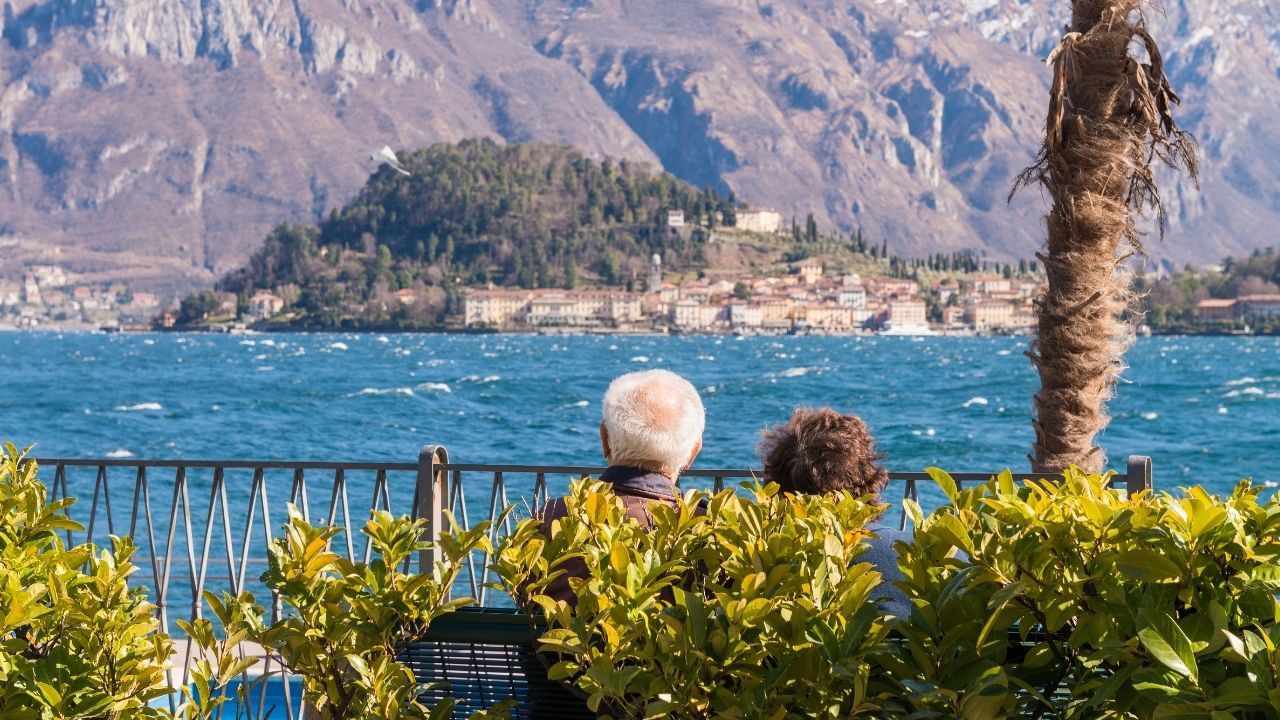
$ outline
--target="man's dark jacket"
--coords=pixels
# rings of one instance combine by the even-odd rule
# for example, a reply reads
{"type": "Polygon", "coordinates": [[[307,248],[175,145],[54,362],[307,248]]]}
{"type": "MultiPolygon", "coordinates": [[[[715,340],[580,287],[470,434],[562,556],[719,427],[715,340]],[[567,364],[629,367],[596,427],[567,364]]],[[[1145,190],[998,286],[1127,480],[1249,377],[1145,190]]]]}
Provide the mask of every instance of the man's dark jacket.
{"type": "MultiPolygon", "coordinates": [[[[655,522],[649,508],[655,503],[675,505],[679,498],[679,493],[673,481],[662,474],[634,467],[620,466],[611,466],[601,473],[598,479],[611,485],[615,494],[625,507],[626,517],[635,520],[644,526],[651,527],[655,522]]],[[[554,599],[575,603],[576,599],[569,585],[570,578],[587,576],[587,568],[582,560],[575,558],[565,562],[560,566],[565,572],[550,583],[544,593],[554,599]]],[[[549,536],[552,523],[566,516],[567,510],[562,497],[549,502],[540,513],[544,534],[549,536]]]]}

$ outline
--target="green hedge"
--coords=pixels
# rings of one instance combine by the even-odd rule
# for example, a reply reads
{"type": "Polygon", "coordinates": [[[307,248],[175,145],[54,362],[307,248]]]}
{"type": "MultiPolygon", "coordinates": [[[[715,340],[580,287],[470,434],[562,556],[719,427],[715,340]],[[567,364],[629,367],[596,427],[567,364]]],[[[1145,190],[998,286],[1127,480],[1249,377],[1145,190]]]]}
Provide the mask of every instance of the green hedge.
{"type": "Polygon", "coordinates": [[[1225,498],[1198,489],[1132,497],[1108,488],[1105,478],[1072,471],[1060,482],[1015,483],[1008,473],[960,492],[948,474],[931,470],[950,502],[927,517],[912,503],[916,540],[898,545],[904,589],[912,599],[910,618],[890,618],[874,610],[880,574],[856,560],[876,509],[851,496],[781,497],[774,486],[748,488],[748,495],[688,493],[675,509],[655,509],[652,533],[624,519],[620,502],[601,484],[577,484],[566,502],[569,512],[544,540],[538,521],[525,521],[496,549],[500,586],[549,622],[539,646],[556,660],[551,673],[578,688],[593,708],[612,717],[1125,718],[1276,718],[1280,701],[1276,590],[1280,589],[1280,505],[1244,482],[1225,498]],[[544,594],[569,557],[583,560],[591,577],[570,581],[580,599],[575,609],[544,594]]]}

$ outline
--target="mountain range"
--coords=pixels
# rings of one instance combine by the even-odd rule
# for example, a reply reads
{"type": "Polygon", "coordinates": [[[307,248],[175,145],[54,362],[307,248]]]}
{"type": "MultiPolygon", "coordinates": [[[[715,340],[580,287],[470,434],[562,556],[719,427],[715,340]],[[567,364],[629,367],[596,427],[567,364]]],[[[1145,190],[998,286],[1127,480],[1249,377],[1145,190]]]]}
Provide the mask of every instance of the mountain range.
{"type": "MultiPolygon", "coordinates": [[[[974,248],[1003,259],[1029,257],[1042,242],[1045,199],[1032,190],[1005,202],[1013,177],[1034,156],[1042,131],[1049,73],[1040,61],[1059,39],[1069,3],[1042,0],[28,0],[4,0],[0,32],[0,277],[13,277],[32,262],[57,262],[94,280],[129,278],[137,287],[186,291],[242,264],[276,223],[318,221],[349,199],[377,167],[369,152],[386,144],[404,151],[470,137],[572,144],[589,155],[649,163],[685,180],[802,218],[810,212],[825,227],[887,239],[893,253],[906,256],[974,248]]],[[[1152,256],[1167,263],[1209,262],[1271,244],[1280,218],[1280,123],[1280,7],[1255,0],[1168,0],[1149,19],[1183,100],[1180,117],[1202,145],[1202,188],[1170,174],[1163,185],[1171,221],[1165,239],[1147,243],[1152,256]]]]}

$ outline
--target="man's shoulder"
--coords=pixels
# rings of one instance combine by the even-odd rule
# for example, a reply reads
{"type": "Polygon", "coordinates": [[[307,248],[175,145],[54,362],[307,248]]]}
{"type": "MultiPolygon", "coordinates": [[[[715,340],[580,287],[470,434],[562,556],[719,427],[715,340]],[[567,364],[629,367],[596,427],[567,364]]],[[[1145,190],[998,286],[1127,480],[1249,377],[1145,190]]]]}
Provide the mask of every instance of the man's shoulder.
{"type": "Polygon", "coordinates": [[[550,500],[537,509],[534,513],[534,517],[542,521],[544,525],[548,525],[553,521],[565,517],[568,513],[564,497],[559,497],[550,500]]]}

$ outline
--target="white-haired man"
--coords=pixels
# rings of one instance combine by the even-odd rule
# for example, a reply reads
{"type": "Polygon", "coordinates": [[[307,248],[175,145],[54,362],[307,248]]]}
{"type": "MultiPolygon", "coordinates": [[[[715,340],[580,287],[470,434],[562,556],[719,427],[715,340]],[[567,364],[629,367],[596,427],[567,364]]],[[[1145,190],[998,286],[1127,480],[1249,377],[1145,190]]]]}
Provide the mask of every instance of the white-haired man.
{"type": "MultiPolygon", "coordinates": [[[[622,375],[611,383],[604,396],[600,435],[603,454],[608,467],[597,479],[610,484],[624,505],[628,516],[646,525],[653,524],[650,505],[657,502],[673,503],[678,498],[677,479],[692,463],[701,450],[705,413],[699,393],[687,380],[667,370],[651,370],[622,375]]],[[[547,594],[555,598],[575,602],[568,580],[585,574],[585,565],[576,560],[565,563],[565,573],[547,588],[547,594]]],[[[545,529],[566,513],[563,499],[549,502],[541,514],[545,529]]]]}

